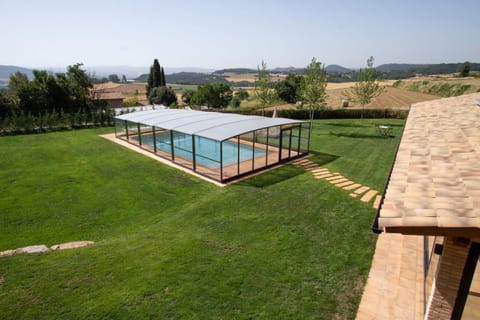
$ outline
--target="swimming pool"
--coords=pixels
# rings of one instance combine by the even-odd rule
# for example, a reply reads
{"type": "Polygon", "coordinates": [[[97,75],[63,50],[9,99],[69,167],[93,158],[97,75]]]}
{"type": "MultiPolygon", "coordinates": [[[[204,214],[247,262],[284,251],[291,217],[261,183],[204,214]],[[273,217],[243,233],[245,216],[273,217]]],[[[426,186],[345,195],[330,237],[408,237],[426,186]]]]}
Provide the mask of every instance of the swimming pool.
{"type": "MultiPolygon", "coordinates": [[[[240,143],[239,148],[236,142],[228,141],[222,142],[222,157],[223,167],[244,161],[253,159],[254,157],[266,155],[266,150],[240,143]]],[[[197,136],[195,136],[195,159],[196,163],[215,169],[220,168],[220,142],[197,136]]],[[[193,157],[192,148],[192,135],[175,132],[173,136],[174,154],[175,157],[181,157],[186,159],[192,161],[193,157]]],[[[172,153],[170,132],[162,132],[155,135],[155,142],[157,149],[172,153]]],[[[143,144],[154,146],[153,134],[142,135],[141,139],[143,144]]]]}

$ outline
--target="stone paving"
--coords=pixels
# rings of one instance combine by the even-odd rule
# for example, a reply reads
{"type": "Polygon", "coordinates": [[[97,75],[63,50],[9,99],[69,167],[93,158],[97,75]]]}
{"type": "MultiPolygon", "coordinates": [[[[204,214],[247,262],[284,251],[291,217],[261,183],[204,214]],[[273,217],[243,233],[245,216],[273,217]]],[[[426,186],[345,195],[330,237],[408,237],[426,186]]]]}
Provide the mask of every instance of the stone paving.
{"type": "Polygon", "coordinates": [[[0,257],[8,257],[13,255],[27,253],[25,254],[42,253],[53,251],[71,249],[78,248],[86,246],[92,245],[96,242],[90,241],[74,241],[76,242],[71,242],[53,245],[50,248],[45,245],[36,245],[19,248],[11,250],[7,250],[0,252],[0,257]]]}
{"type": "Polygon", "coordinates": [[[350,196],[353,197],[359,197],[360,201],[368,203],[374,198],[373,207],[378,208],[382,196],[377,193],[379,192],[370,188],[371,187],[364,186],[349,179],[336,172],[332,172],[328,169],[320,166],[312,161],[304,158],[291,162],[295,165],[303,168],[307,171],[311,172],[315,179],[324,180],[328,181],[335,186],[344,190],[351,191],[350,196]]]}

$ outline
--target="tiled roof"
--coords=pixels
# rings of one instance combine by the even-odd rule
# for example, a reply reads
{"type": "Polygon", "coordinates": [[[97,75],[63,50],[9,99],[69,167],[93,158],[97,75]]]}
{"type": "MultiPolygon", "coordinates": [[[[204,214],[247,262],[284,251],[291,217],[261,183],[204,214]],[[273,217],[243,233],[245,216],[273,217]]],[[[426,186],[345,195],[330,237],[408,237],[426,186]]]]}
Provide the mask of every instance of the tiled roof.
{"type": "Polygon", "coordinates": [[[379,209],[378,226],[388,232],[399,232],[407,234],[432,234],[445,235],[460,234],[480,236],[480,108],[475,100],[480,98],[480,93],[473,94],[424,102],[412,105],[406,124],[383,203],[379,209]]]}

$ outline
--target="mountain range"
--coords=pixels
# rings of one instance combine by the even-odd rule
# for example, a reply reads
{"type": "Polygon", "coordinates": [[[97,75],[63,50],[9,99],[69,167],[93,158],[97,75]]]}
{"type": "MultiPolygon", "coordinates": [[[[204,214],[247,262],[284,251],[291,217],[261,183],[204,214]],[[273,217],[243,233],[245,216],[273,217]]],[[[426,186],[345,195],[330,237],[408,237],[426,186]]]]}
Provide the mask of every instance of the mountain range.
{"type": "MultiPolygon", "coordinates": [[[[376,67],[382,78],[389,79],[397,79],[410,77],[419,74],[442,74],[453,73],[457,71],[460,63],[436,64],[403,64],[394,63],[390,64],[384,64],[376,67]]],[[[120,78],[123,74],[129,79],[145,81],[149,71],[149,67],[133,66],[95,66],[91,67],[84,67],[88,74],[99,79],[108,77],[111,74],[117,74],[120,78]]],[[[256,73],[257,69],[243,68],[233,68],[217,70],[205,68],[190,67],[170,68],[165,66],[165,74],[174,76],[172,78],[185,78],[184,75],[189,79],[193,77],[197,78],[203,75],[207,75],[214,80],[219,77],[221,78],[225,73],[256,73]]],[[[0,88],[8,85],[9,75],[19,72],[26,74],[29,78],[33,78],[33,69],[18,66],[4,65],[0,65],[0,88]]],[[[326,72],[338,79],[335,81],[351,81],[351,74],[353,74],[358,70],[332,64],[325,67],[326,72]],[[346,80],[342,80],[342,75],[347,75],[346,80]]],[[[268,70],[272,73],[303,73],[305,68],[299,68],[291,67],[279,67],[268,70]]],[[[53,73],[65,72],[66,68],[47,67],[43,69],[53,73]]],[[[480,63],[471,63],[471,71],[480,71],[480,63]]]]}

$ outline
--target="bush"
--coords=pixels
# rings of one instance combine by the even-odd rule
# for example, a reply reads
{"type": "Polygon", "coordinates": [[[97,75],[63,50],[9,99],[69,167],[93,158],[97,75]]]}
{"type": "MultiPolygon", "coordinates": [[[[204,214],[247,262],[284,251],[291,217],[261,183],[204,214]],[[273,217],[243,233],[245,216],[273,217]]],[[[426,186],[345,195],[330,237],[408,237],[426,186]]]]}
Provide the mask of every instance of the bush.
{"type": "MultiPolygon", "coordinates": [[[[326,109],[324,110],[314,110],[314,119],[361,119],[362,109],[326,109]]],[[[364,118],[383,118],[402,119],[406,119],[408,115],[408,110],[388,109],[364,109],[364,118]]],[[[302,120],[306,120],[310,119],[310,110],[302,109],[287,109],[283,110],[277,110],[278,117],[302,120]]],[[[245,114],[248,115],[262,115],[262,110],[255,109],[257,110],[228,110],[224,112],[245,114]]],[[[271,117],[274,112],[271,110],[264,110],[264,116],[271,117]]]]}
{"type": "Polygon", "coordinates": [[[172,88],[164,86],[160,86],[162,87],[156,87],[151,90],[149,97],[149,102],[155,104],[162,104],[166,106],[170,106],[172,104],[177,102],[176,94],[172,88]]]}

